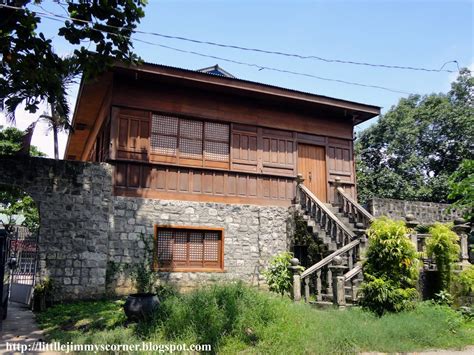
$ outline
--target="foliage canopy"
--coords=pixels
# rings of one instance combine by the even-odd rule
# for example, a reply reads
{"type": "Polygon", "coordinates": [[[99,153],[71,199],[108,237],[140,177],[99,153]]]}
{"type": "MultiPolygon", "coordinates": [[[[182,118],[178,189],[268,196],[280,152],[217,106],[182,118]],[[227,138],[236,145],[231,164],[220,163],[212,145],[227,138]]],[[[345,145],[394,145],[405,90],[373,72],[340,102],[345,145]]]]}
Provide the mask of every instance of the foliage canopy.
{"type": "MultiPolygon", "coordinates": [[[[137,62],[138,58],[132,51],[132,44],[130,36],[144,14],[145,0],[79,1],[68,1],[58,4],[67,14],[57,34],[75,47],[73,54],[67,58],[63,58],[56,53],[51,39],[38,29],[42,15],[32,10],[30,5],[41,7],[42,0],[20,0],[18,1],[7,1],[8,6],[0,7],[0,47],[2,58],[0,65],[0,103],[7,113],[9,120],[14,121],[15,110],[21,103],[25,104],[25,109],[31,113],[36,113],[40,102],[45,101],[54,106],[58,102],[66,103],[67,92],[64,83],[64,77],[85,73],[87,77],[94,77],[105,70],[115,60],[131,63],[137,62]]],[[[52,17],[57,19],[57,15],[52,17]]]]}
{"type": "Polygon", "coordinates": [[[464,159],[458,169],[449,177],[449,188],[450,192],[448,198],[455,201],[452,207],[464,209],[465,213],[465,218],[470,221],[474,222],[474,159],[464,159]]]}
{"type": "Polygon", "coordinates": [[[358,191],[359,198],[363,203],[373,197],[442,202],[449,202],[450,198],[455,199],[457,195],[449,196],[449,176],[456,171],[463,159],[474,159],[474,79],[468,69],[462,69],[456,81],[452,83],[450,91],[446,94],[442,93],[425,96],[414,95],[402,99],[385,114],[374,125],[363,131],[356,143],[358,191]]]}
{"type": "MultiPolygon", "coordinates": [[[[28,227],[30,231],[36,231],[39,227],[39,213],[35,202],[28,194],[14,186],[6,186],[2,185],[0,188],[0,214],[5,215],[6,219],[2,221],[7,228],[11,228],[20,222],[20,218],[24,217],[21,224],[28,227]]],[[[19,151],[21,147],[24,132],[13,127],[9,127],[0,131],[0,155],[12,155],[19,151]]],[[[46,156],[41,152],[34,146],[30,146],[30,155],[35,156],[46,156]]]]}

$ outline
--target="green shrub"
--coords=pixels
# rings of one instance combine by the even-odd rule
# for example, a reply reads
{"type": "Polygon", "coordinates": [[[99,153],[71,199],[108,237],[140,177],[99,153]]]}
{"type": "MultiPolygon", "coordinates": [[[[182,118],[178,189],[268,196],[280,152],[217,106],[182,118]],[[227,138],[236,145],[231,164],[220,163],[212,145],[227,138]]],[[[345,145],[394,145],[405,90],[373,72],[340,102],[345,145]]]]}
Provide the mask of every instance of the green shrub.
{"type": "Polygon", "coordinates": [[[428,257],[433,258],[436,264],[440,280],[440,291],[445,291],[449,292],[452,275],[453,264],[459,259],[460,248],[458,242],[459,237],[451,230],[449,226],[440,223],[435,223],[429,230],[430,237],[426,240],[426,250],[428,257]]]}
{"type": "Polygon", "coordinates": [[[269,265],[268,269],[264,272],[264,276],[269,287],[270,291],[272,291],[283,295],[290,292],[292,285],[292,272],[287,268],[291,265],[289,261],[293,258],[293,254],[289,252],[282,252],[271,259],[269,265]]]}
{"type": "Polygon", "coordinates": [[[360,305],[379,315],[389,312],[398,312],[412,307],[414,302],[418,297],[418,293],[415,287],[418,276],[418,264],[417,253],[414,246],[407,237],[408,231],[403,221],[393,221],[385,217],[374,220],[368,230],[369,242],[365,261],[363,266],[364,280],[360,288],[361,298],[360,305]]]}
{"type": "Polygon", "coordinates": [[[474,296],[474,265],[472,265],[467,268],[463,270],[458,274],[455,274],[451,283],[451,292],[454,298],[454,305],[459,306],[468,305],[469,299],[474,296]]]}
{"type": "Polygon", "coordinates": [[[168,298],[177,296],[179,293],[177,289],[174,285],[164,283],[156,286],[154,292],[157,296],[160,301],[163,301],[168,298]]]}
{"type": "Polygon", "coordinates": [[[474,292],[474,265],[472,265],[467,268],[461,271],[457,277],[456,280],[459,285],[460,285],[460,289],[461,295],[466,295],[473,294],[474,292]]]}

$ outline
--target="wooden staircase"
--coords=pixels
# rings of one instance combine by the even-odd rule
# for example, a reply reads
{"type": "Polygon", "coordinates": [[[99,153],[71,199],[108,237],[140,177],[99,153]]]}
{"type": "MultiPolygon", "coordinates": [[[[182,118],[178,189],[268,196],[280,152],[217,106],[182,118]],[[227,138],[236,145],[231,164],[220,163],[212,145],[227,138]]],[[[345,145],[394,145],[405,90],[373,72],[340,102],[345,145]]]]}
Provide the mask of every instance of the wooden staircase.
{"type": "Polygon", "coordinates": [[[335,204],[326,204],[322,202],[303,184],[299,183],[297,187],[297,195],[295,209],[302,217],[313,237],[322,241],[327,247],[330,254],[314,265],[306,269],[301,275],[301,282],[303,286],[305,301],[321,305],[330,304],[336,304],[340,306],[349,305],[357,302],[357,291],[362,279],[362,271],[360,259],[361,251],[365,248],[366,240],[365,231],[373,218],[363,207],[358,204],[339,187],[336,189],[337,199],[335,204]]]}
{"type": "MultiPolygon", "coordinates": [[[[366,231],[374,217],[347,194],[340,186],[336,186],[336,201],[331,204],[322,203],[301,181],[297,185],[295,211],[302,217],[313,237],[322,241],[327,247],[330,254],[308,268],[296,278],[299,285],[298,292],[300,299],[302,292],[306,302],[322,305],[330,305],[345,306],[357,303],[358,299],[357,292],[360,284],[363,280],[361,257],[367,244],[367,238],[366,231]]],[[[467,236],[471,226],[455,221],[454,231],[458,234],[461,253],[458,265],[459,269],[469,266],[467,236]]],[[[427,235],[412,233],[406,237],[411,239],[421,256],[424,252],[427,235]]],[[[430,271],[436,270],[436,263],[424,256],[422,269],[430,271]]],[[[407,226],[413,231],[417,223],[413,217],[406,216],[407,226]]]]}

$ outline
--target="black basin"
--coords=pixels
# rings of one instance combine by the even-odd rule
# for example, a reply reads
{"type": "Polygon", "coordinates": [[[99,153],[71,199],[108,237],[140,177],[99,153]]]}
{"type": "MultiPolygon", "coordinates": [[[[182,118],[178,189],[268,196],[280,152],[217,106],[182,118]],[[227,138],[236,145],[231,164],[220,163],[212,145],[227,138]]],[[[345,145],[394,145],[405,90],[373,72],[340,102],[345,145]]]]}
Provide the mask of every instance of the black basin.
{"type": "Polygon", "coordinates": [[[159,304],[159,299],[155,294],[151,293],[136,293],[128,296],[124,306],[124,310],[127,317],[129,321],[142,321],[150,318],[155,310],[159,304]]]}

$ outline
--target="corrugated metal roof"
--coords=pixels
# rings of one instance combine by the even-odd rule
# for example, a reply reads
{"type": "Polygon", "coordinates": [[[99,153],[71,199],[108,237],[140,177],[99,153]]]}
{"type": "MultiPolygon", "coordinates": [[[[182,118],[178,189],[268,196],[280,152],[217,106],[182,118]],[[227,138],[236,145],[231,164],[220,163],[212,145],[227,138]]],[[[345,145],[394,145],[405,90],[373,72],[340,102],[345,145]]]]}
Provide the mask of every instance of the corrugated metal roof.
{"type": "Polygon", "coordinates": [[[167,65],[149,62],[143,62],[146,64],[158,67],[167,68],[178,70],[185,72],[192,73],[198,73],[204,76],[212,75],[213,77],[218,78],[224,80],[229,80],[244,83],[257,84],[263,87],[278,89],[290,92],[291,93],[296,93],[310,95],[316,97],[336,100],[343,101],[349,103],[368,106],[375,108],[380,110],[382,108],[379,106],[343,99],[313,93],[305,91],[297,90],[279,86],[263,83],[242,79],[235,77],[227,77],[215,75],[197,70],[188,69],[184,68],[167,65]]]}

